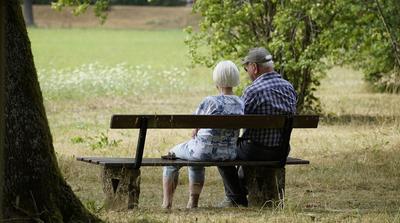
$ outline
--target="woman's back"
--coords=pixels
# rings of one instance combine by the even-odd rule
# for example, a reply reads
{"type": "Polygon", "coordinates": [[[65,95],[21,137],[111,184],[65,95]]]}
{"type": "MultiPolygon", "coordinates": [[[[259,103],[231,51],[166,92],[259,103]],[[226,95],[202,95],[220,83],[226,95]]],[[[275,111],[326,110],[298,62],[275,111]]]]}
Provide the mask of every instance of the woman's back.
{"type": "MultiPolygon", "coordinates": [[[[189,142],[188,146],[193,158],[200,160],[230,160],[235,159],[237,155],[236,148],[236,144],[239,133],[239,129],[200,129],[194,139],[189,142]]],[[[210,96],[205,98],[199,106],[195,113],[199,115],[243,115],[244,105],[240,98],[234,95],[219,95],[217,96],[210,96]]]]}

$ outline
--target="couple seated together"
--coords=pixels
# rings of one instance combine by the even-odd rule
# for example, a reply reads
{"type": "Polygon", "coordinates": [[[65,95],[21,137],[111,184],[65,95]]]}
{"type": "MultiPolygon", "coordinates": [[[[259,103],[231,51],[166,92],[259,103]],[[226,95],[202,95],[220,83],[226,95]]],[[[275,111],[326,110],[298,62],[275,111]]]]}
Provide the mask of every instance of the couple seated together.
{"type": "MultiPolygon", "coordinates": [[[[202,101],[194,113],[200,115],[227,115],[258,114],[273,115],[292,114],[296,113],[297,96],[292,84],[282,78],[280,74],[274,71],[272,56],[264,47],[250,49],[242,63],[252,82],[245,90],[241,97],[235,96],[232,89],[239,84],[239,71],[236,65],[230,61],[220,61],[213,70],[213,79],[219,92],[218,96],[208,96],[202,101]]],[[[182,159],[194,161],[223,161],[239,159],[244,160],[277,160],[284,156],[284,151],[280,151],[278,147],[281,139],[281,131],[277,129],[244,129],[240,138],[238,129],[194,129],[191,140],[177,145],[170,150],[169,155],[182,159]]],[[[225,197],[219,207],[228,207],[247,206],[247,191],[243,181],[245,177],[243,169],[232,166],[217,167],[224,183],[225,197]]],[[[203,187],[205,178],[205,168],[197,166],[188,166],[189,180],[189,200],[186,208],[194,208],[198,206],[199,197],[203,187]]],[[[180,167],[172,166],[165,166],[163,172],[163,208],[171,208],[173,195],[177,185],[180,167]]]]}

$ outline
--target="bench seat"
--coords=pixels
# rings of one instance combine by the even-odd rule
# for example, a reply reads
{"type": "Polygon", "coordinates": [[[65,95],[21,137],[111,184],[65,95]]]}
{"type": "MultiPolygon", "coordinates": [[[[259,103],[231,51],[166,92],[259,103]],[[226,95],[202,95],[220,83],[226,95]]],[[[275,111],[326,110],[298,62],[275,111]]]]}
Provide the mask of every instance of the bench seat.
{"type": "MultiPolygon", "coordinates": [[[[275,167],[279,167],[279,161],[243,161],[239,160],[233,161],[190,161],[179,159],[174,160],[170,160],[158,158],[143,158],[141,166],[240,166],[238,165],[247,166],[256,166],[275,167]]],[[[100,165],[108,167],[118,167],[133,168],[135,163],[135,158],[125,158],[97,157],[77,157],[77,160],[89,163],[94,164],[100,165]]],[[[288,157],[285,165],[296,165],[309,164],[309,161],[297,158],[288,157]]]]}

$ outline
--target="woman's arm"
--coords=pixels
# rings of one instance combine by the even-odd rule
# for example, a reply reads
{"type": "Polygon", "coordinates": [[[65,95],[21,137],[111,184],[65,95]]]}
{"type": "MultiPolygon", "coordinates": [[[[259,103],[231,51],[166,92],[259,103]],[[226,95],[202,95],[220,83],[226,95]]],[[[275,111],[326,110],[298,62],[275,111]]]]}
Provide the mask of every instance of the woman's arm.
{"type": "Polygon", "coordinates": [[[194,129],[193,128],[192,135],[193,140],[196,136],[198,134],[196,133],[200,130],[198,128],[194,129]]]}

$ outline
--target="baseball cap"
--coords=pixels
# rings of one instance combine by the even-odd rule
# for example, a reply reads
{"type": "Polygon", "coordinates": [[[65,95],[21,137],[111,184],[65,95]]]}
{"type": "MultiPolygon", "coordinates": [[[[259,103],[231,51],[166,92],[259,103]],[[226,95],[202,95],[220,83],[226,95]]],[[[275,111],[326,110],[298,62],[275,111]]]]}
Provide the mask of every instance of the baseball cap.
{"type": "Polygon", "coordinates": [[[262,47],[257,47],[259,48],[254,48],[250,49],[247,55],[242,61],[242,65],[249,63],[263,63],[268,62],[272,60],[272,56],[266,49],[262,47]]]}

